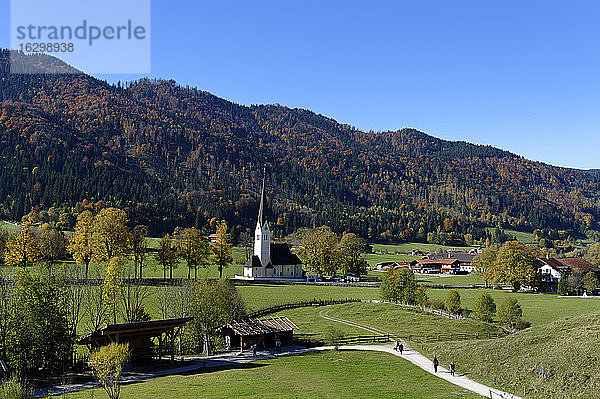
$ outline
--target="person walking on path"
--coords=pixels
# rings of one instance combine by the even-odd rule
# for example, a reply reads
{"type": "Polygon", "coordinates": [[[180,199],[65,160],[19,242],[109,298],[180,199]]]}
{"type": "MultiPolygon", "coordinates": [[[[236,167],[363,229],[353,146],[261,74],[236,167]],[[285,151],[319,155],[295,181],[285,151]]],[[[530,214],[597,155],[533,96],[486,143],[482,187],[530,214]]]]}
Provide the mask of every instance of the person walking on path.
{"type": "Polygon", "coordinates": [[[453,377],[455,374],[455,365],[454,361],[451,361],[450,366],[450,373],[453,377]]]}
{"type": "Polygon", "coordinates": [[[401,342],[397,340],[395,343],[395,345],[394,350],[398,351],[399,349],[400,343],[401,342]]]}
{"type": "Polygon", "coordinates": [[[398,349],[400,353],[401,356],[403,353],[404,347],[402,343],[400,343],[398,347],[398,349]]]}
{"type": "Polygon", "coordinates": [[[252,353],[253,357],[256,357],[257,355],[257,344],[253,344],[255,345],[252,345],[252,353]]]}
{"type": "Polygon", "coordinates": [[[434,372],[437,373],[437,369],[438,369],[439,362],[437,358],[437,355],[434,355],[433,364],[434,372]]]}

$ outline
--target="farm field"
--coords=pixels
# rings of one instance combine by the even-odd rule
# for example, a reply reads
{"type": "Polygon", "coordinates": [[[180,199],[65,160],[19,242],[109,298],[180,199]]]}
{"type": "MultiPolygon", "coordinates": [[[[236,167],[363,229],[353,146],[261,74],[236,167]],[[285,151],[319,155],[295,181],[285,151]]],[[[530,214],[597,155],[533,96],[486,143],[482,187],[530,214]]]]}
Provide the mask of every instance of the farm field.
{"type": "MultiPolygon", "coordinates": [[[[350,351],[338,352],[328,351],[252,362],[236,368],[208,370],[203,372],[157,378],[122,386],[121,398],[151,399],[158,398],[186,399],[207,398],[359,398],[443,399],[451,397],[457,399],[482,398],[477,395],[436,377],[414,366],[407,361],[390,354],[358,351],[350,351]]],[[[104,392],[98,389],[67,395],[68,399],[86,399],[92,397],[104,397],[104,392]]]]}
{"type": "Polygon", "coordinates": [[[372,335],[373,333],[357,328],[327,320],[319,316],[319,312],[327,312],[328,316],[356,322],[366,326],[383,330],[400,336],[417,335],[428,335],[464,333],[471,334],[478,333],[499,332],[497,328],[478,321],[449,319],[444,317],[392,304],[376,303],[347,303],[338,305],[298,308],[281,311],[275,315],[288,317],[301,329],[297,332],[302,337],[318,339],[327,341],[332,327],[348,335],[372,335]]]}

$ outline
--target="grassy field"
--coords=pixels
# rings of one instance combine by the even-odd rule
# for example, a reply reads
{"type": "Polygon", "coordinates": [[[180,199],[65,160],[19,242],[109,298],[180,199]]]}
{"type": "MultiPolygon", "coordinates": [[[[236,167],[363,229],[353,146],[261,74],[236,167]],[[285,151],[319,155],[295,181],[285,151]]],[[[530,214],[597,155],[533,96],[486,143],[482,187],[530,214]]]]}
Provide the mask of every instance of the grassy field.
{"type": "Polygon", "coordinates": [[[6,230],[10,233],[14,233],[17,232],[18,228],[18,226],[14,225],[14,224],[1,221],[0,224],[0,228],[6,230]]]}
{"type": "Polygon", "coordinates": [[[304,301],[314,299],[344,299],[348,298],[363,299],[380,299],[380,288],[366,287],[323,286],[309,285],[279,285],[257,284],[250,285],[239,285],[238,289],[249,308],[256,309],[267,307],[271,305],[304,301]]]}
{"type": "Polygon", "coordinates": [[[412,250],[417,249],[425,253],[432,252],[446,251],[450,249],[461,249],[468,250],[474,247],[465,247],[447,246],[436,244],[423,243],[411,242],[406,243],[392,244],[371,244],[373,248],[373,252],[379,252],[383,253],[392,254],[398,253],[405,254],[412,250]]]}
{"type": "Polygon", "coordinates": [[[465,285],[484,284],[485,282],[482,277],[478,274],[456,275],[422,275],[420,274],[415,276],[419,282],[427,284],[446,285],[465,285]]]}
{"type": "MultiPolygon", "coordinates": [[[[481,397],[429,374],[406,361],[390,354],[367,352],[324,352],[257,361],[236,368],[222,369],[196,373],[157,378],[146,381],[122,386],[121,398],[151,399],[158,398],[185,399],[208,398],[390,398],[412,399],[479,398],[481,397]]],[[[98,389],[68,395],[67,398],[74,399],[100,398],[105,396],[103,391],[98,389]]]]}
{"type": "Polygon", "coordinates": [[[287,316],[300,328],[298,332],[301,337],[312,338],[327,341],[332,328],[340,331],[347,335],[372,335],[368,331],[324,319],[319,316],[320,311],[326,311],[329,316],[357,322],[368,327],[374,327],[400,336],[417,335],[430,335],[456,333],[466,333],[471,334],[478,333],[497,332],[498,329],[487,324],[469,320],[455,320],[432,314],[391,304],[373,303],[349,303],[322,307],[308,307],[281,311],[276,315],[287,316]]]}
{"type": "MultiPolygon", "coordinates": [[[[473,309],[476,299],[484,292],[489,293],[495,301],[497,308],[507,297],[513,297],[518,300],[523,311],[523,319],[528,321],[535,325],[540,325],[552,322],[566,315],[580,315],[590,313],[596,311],[600,308],[600,299],[590,298],[559,298],[555,295],[550,295],[522,293],[514,293],[500,290],[484,289],[459,289],[463,308],[473,309]]],[[[428,289],[427,293],[430,299],[437,299],[444,300],[448,292],[448,289],[428,289]]]]}
{"type": "Polygon", "coordinates": [[[456,361],[458,372],[472,370],[473,378],[494,386],[494,377],[498,384],[503,383],[503,389],[522,395],[525,387],[527,393],[526,398],[600,398],[600,347],[598,346],[600,330],[600,313],[594,313],[585,315],[563,318],[545,325],[531,328],[498,340],[465,343],[459,342],[452,345],[436,344],[427,344],[427,349],[430,354],[436,353],[444,365],[451,360],[456,361]]]}
{"type": "Polygon", "coordinates": [[[378,263],[385,262],[408,262],[413,260],[423,258],[418,256],[405,255],[387,254],[378,254],[370,253],[364,255],[365,259],[370,267],[375,268],[378,263]]]}
{"type": "MultiPolygon", "coordinates": [[[[526,244],[537,244],[532,233],[523,232],[507,229],[505,229],[504,232],[509,235],[513,236],[519,241],[526,244]]],[[[492,227],[486,227],[486,231],[490,234],[492,234],[495,232],[496,228],[492,227]]]]}

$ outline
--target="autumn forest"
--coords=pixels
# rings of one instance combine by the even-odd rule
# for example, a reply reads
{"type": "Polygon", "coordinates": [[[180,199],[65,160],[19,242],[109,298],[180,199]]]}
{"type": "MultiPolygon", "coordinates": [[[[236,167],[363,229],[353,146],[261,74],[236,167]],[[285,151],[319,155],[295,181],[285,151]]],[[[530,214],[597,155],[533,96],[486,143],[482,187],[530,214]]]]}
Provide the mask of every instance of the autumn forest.
{"type": "Polygon", "coordinates": [[[60,228],[71,229],[80,210],[114,206],[126,211],[132,225],[148,225],[153,236],[172,231],[175,226],[206,226],[212,218],[223,219],[232,227],[232,240],[255,223],[262,170],[266,164],[271,215],[276,235],[283,236],[303,227],[329,225],[336,232],[351,231],[370,241],[426,241],[452,245],[491,237],[488,227],[533,232],[556,239],[600,238],[600,175],[534,162],[496,148],[438,139],[413,129],[382,132],[362,131],[307,110],[275,105],[239,105],[195,88],[183,87],[170,80],[148,80],[112,85],[87,75],[15,75],[8,72],[8,51],[2,50],[0,60],[0,219],[19,221],[34,208],[60,228]]]}

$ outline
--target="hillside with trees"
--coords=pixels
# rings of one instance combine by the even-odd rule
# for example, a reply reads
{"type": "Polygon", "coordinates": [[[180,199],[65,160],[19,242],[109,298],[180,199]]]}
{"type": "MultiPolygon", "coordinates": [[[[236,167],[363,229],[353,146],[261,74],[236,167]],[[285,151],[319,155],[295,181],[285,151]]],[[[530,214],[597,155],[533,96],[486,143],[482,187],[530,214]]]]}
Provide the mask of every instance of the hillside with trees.
{"type": "Polygon", "coordinates": [[[262,167],[266,163],[271,219],[276,235],[288,234],[302,227],[327,225],[337,232],[349,231],[369,240],[419,241],[453,245],[491,238],[485,227],[532,232],[537,229],[540,237],[555,236],[566,241],[584,237],[600,238],[600,175],[534,162],[492,147],[438,139],[413,129],[383,132],[363,131],[310,111],[275,105],[239,105],[194,88],[180,86],[171,80],[148,80],[112,85],[87,75],[17,75],[9,73],[9,51],[2,50],[0,60],[0,218],[18,221],[33,208],[40,210],[40,219],[61,228],[72,228],[80,211],[114,206],[124,210],[133,225],[148,225],[152,235],[173,231],[175,225],[202,228],[213,218],[227,220],[235,244],[242,232],[254,226],[262,167]]]}

